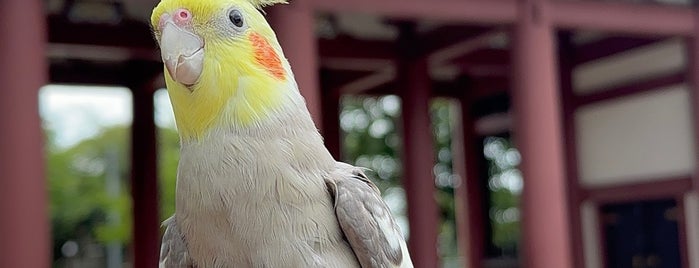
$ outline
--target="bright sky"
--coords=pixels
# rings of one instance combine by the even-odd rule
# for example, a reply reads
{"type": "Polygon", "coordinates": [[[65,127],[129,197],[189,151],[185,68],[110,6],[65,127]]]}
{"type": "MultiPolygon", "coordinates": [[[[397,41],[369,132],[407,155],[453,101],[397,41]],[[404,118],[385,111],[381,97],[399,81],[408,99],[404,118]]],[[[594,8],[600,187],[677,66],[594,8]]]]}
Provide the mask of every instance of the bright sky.
{"type": "MultiPolygon", "coordinates": [[[[77,86],[55,85],[47,85],[41,89],[39,96],[40,106],[40,113],[45,122],[45,126],[55,132],[57,145],[61,148],[67,148],[86,138],[99,134],[100,129],[108,126],[130,124],[132,120],[132,95],[127,88],[119,87],[77,86]]],[[[166,90],[159,90],[154,97],[156,123],[162,127],[174,127],[174,118],[166,90]]]]}

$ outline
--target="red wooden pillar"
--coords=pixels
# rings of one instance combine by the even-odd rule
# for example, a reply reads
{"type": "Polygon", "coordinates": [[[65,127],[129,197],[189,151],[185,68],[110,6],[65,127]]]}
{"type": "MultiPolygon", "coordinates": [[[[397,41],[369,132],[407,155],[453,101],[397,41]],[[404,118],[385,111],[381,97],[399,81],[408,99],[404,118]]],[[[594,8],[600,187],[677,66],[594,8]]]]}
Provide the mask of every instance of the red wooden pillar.
{"type": "Polygon", "coordinates": [[[307,0],[295,0],[286,5],[279,5],[268,8],[268,19],[274,30],[294,73],[297,82],[301,93],[306,100],[306,104],[317,127],[321,129],[321,96],[319,88],[318,73],[318,63],[317,42],[315,34],[315,22],[314,13],[307,0]]]}
{"type": "Polygon", "coordinates": [[[431,81],[429,76],[427,60],[417,55],[410,55],[408,47],[414,43],[414,29],[404,29],[400,43],[405,46],[398,64],[398,92],[402,99],[403,169],[403,182],[406,194],[410,234],[408,243],[411,256],[415,267],[438,267],[439,261],[437,250],[437,243],[439,219],[439,212],[435,197],[435,187],[433,171],[433,166],[435,162],[433,140],[429,111],[429,103],[431,95],[431,81]]]}
{"type": "MultiPolygon", "coordinates": [[[[340,100],[341,96],[339,87],[327,79],[321,79],[321,93],[322,99],[321,103],[322,107],[322,126],[321,130],[325,144],[332,156],[336,159],[341,159],[341,136],[339,116],[340,116],[340,100]]],[[[322,78],[329,77],[329,75],[323,75],[323,72],[321,71],[322,78]]]]}
{"type": "Polygon", "coordinates": [[[157,173],[156,128],[154,120],[154,88],[151,80],[147,82],[131,86],[133,97],[133,119],[131,141],[131,188],[133,212],[133,256],[135,268],[157,267],[160,247],[160,229],[158,200],[157,173]]]}
{"type": "Polygon", "coordinates": [[[50,267],[50,236],[47,206],[47,193],[44,170],[43,138],[38,110],[38,89],[47,82],[47,67],[44,54],[45,44],[45,30],[42,1],[0,1],[0,9],[7,13],[0,17],[0,35],[4,38],[0,45],[0,79],[2,86],[0,93],[0,169],[3,173],[0,177],[0,267],[50,267]]]}
{"type": "MultiPolygon", "coordinates": [[[[696,151],[699,152],[699,8],[694,6],[694,23],[695,27],[693,36],[687,39],[686,48],[687,46],[687,53],[689,57],[688,70],[690,96],[692,96],[691,103],[693,115],[693,119],[696,151]]],[[[697,174],[699,174],[699,156],[695,159],[695,176],[693,176],[693,183],[695,192],[699,193],[699,177],[697,174]]]]}
{"type": "Polygon", "coordinates": [[[556,73],[555,42],[546,0],[520,0],[518,10],[518,18],[514,26],[513,59],[513,91],[512,95],[515,124],[514,132],[518,147],[522,155],[521,169],[523,174],[524,184],[522,199],[522,240],[521,246],[524,267],[572,267],[572,260],[567,209],[567,202],[560,105],[557,88],[556,73]]]}
{"type": "Polygon", "coordinates": [[[581,268],[585,267],[585,259],[582,232],[581,205],[582,201],[579,180],[577,158],[577,149],[575,121],[575,107],[573,103],[574,96],[573,79],[574,64],[573,60],[574,54],[574,50],[572,40],[572,33],[568,32],[563,32],[558,35],[559,75],[559,82],[562,104],[562,119],[564,138],[564,151],[567,182],[568,204],[570,227],[571,247],[573,254],[574,267],[581,268]]]}
{"type": "MultiPolygon", "coordinates": [[[[458,243],[465,258],[466,267],[483,267],[483,260],[485,256],[485,249],[484,226],[486,218],[483,213],[483,202],[482,187],[479,172],[478,157],[479,153],[476,144],[475,122],[471,113],[472,97],[468,93],[460,97],[460,115],[454,122],[455,127],[452,136],[453,163],[454,169],[461,178],[461,183],[455,190],[457,221],[458,243]]],[[[463,91],[472,93],[473,89],[465,89],[466,85],[462,83],[463,91]]]]}

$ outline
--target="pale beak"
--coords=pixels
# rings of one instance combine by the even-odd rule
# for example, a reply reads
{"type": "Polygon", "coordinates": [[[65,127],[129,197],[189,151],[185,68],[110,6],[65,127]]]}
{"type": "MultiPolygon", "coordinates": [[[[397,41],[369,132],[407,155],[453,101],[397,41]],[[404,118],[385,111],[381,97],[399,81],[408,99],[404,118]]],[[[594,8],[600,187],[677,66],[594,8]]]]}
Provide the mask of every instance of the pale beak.
{"type": "Polygon", "coordinates": [[[173,80],[187,86],[191,86],[197,82],[202,72],[204,53],[204,42],[202,38],[190,31],[179,26],[168,16],[163,18],[161,30],[160,45],[162,59],[169,73],[173,80]]]}

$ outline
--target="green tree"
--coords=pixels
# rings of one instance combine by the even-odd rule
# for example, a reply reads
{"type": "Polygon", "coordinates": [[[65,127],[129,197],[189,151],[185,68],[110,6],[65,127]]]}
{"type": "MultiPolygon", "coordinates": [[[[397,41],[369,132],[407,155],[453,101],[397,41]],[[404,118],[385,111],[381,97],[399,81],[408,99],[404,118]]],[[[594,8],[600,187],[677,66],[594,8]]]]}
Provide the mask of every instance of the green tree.
{"type": "Polygon", "coordinates": [[[490,209],[489,213],[490,223],[492,227],[492,243],[494,247],[500,251],[498,255],[504,257],[517,257],[517,251],[520,235],[519,206],[520,194],[523,186],[522,177],[518,167],[520,160],[520,154],[514,147],[510,139],[503,137],[492,136],[484,138],[484,155],[488,163],[488,187],[490,198],[490,209]]]}
{"type": "Polygon", "coordinates": [[[180,146],[179,141],[179,136],[175,129],[169,128],[160,128],[158,134],[158,166],[160,197],[160,211],[161,219],[164,220],[172,215],[175,211],[175,193],[176,187],[177,169],[179,158],[179,150],[180,146]]]}
{"type": "MultiPolygon", "coordinates": [[[[63,149],[55,146],[52,130],[47,130],[47,173],[54,251],[54,260],[62,257],[61,248],[67,241],[92,241],[102,244],[113,242],[128,244],[131,240],[131,223],[132,216],[129,180],[130,156],[129,128],[125,126],[111,126],[103,129],[98,135],[84,140],[73,146],[63,149]],[[119,190],[116,194],[109,194],[108,179],[116,179],[119,190]]],[[[174,190],[178,157],[179,139],[177,133],[172,129],[162,127],[159,131],[159,167],[161,195],[161,210],[163,218],[174,213],[174,190]]]]}

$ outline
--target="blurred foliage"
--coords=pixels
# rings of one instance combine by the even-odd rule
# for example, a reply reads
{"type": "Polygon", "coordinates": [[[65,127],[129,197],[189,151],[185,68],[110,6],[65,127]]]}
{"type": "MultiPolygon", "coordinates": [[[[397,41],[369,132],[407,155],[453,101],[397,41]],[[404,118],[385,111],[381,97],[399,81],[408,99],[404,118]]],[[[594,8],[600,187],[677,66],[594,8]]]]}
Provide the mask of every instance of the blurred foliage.
{"type": "MultiPolygon", "coordinates": [[[[402,190],[400,152],[402,142],[400,136],[400,101],[398,97],[389,95],[380,97],[366,96],[343,96],[340,120],[344,141],[342,160],[352,164],[372,169],[375,174],[372,177],[381,190],[387,202],[400,222],[407,226],[405,196],[402,190]]],[[[484,155],[488,163],[489,212],[492,229],[492,243],[499,251],[497,256],[517,257],[519,237],[519,197],[522,187],[521,175],[517,169],[521,156],[507,137],[487,137],[484,142],[484,155]]],[[[436,98],[431,102],[430,111],[434,141],[435,164],[433,169],[436,189],[435,197],[441,212],[441,222],[439,238],[439,251],[444,261],[445,266],[459,266],[457,259],[460,255],[457,247],[455,214],[454,187],[460,182],[452,168],[451,140],[453,112],[451,99],[436,98]]]]}
{"type": "Polygon", "coordinates": [[[127,146],[128,142],[127,127],[120,126],[104,129],[102,133],[92,139],[85,140],[72,147],[65,149],[56,148],[53,143],[52,134],[48,138],[48,150],[47,173],[54,251],[54,259],[62,256],[60,249],[65,242],[71,240],[98,240],[105,243],[115,241],[129,242],[130,238],[130,198],[126,194],[109,195],[106,188],[107,172],[111,165],[116,165],[120,187],[125,194],[124,188],[128,190],[128,185],[124,178],[128,178],[127,146]],[[113,221],[108,219],[109,214],[117,211],[119,220],[113,221]]]}
{"type": "MultiPolygon", "coordinates": [[[[370,168],[374,173],[372,177],[377,185],[381,190],[387,202],[403,227],[407,227],[405,196],[402,190],[400,152],[402,143],[399,132],[401,123],[400,114],[400,99],[392,95],[379,97],[361,96],[343,96],[340,123],[344,139],[342,160],[358,166],[370,168]]],[[[451,152],[450,99],[435,99],[431,104],[430,112],[434,137],[436,163],[434,167],[435,184],[438,190],[435,194],[441,213],[441,219],[439,249],[441,256],[448,259],[455,258],[459,255],[456,243],[456,232],[454,198],[454,185],[455,177],[452,170],[451,159],[451,152]]]]}
{"type": "Polygon", "coordinates": [[[391,187],[400,186],[401,164],[399,156],[401,141],[396,129],[399,122],[398,116],[400,111],[398,98],[391,96],[379,98],[343,97],[340,119],[343,138],[342,160],[363,167],[369,168],[375,173],[372,177],[379,188],[384,192],[391,187]]]}
{"type": "Polygon", "coordinates": [[[177,169],[179,158],[179,137],[175,129],[171,128],[160,128],[158,132],[158,166],[160,198],[160,217],[162,221],[173,215],[175,211],[175,197],[177,169]]]}
{"type": "Polygon", "coordinates": [[[514,148],[510,139],[503,137],[493,137],[484,138],[484,155],[488,163],[488,185],[490,200],[489,218],[492,229],[492,244],[498,251],[495,256],[517,257],[518,245],[520,235],[520,215],[519,204],[521,191],[523,186],[522,177],[518,167],[520,160],[520,153],[514,148]]]}
{"type": "MultiPolygon", "coordinates": [[[[129,139],[130,135],[129,128],[125,126],[112,126],[103,129],[99,134],[68,148],[62,149],[55,146],[52,132],[47,129],[47,173],[54,252],[54,260],[62,257],[61,248],[66,241],[93,241],[99,244],[106,244],[112,242],[127,244],[131,241],[131,205],[129,180],[130,154],[129,139]],[[116,188],[110,191],[108,179],[118,180],[116,188]]],[[[161,215],[171,215],[174,211],[174,189],[178,156],[179,138],[175,130],[162,127],[159,131],[160,143],[159,166],[161,189],[161,215]]]]}

